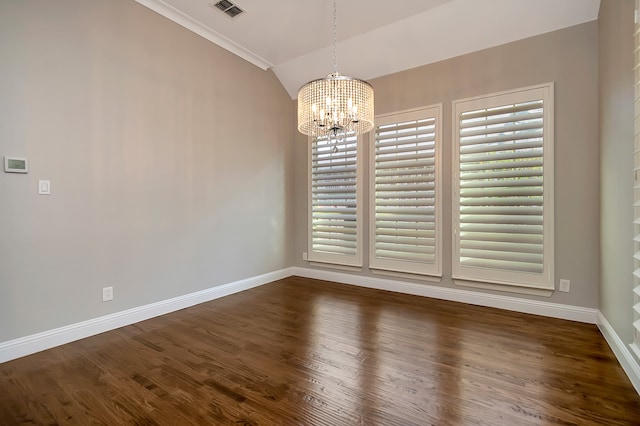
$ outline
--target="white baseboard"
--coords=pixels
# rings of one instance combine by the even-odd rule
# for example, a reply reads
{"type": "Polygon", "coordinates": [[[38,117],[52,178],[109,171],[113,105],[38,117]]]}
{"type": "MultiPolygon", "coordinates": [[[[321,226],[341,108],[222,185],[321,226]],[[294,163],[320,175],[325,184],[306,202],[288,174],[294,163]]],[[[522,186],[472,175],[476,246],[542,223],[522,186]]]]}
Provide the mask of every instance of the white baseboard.
{"type": "Polygon", "coordinates": [[[58,328],[0,343],[0,363],[8,361],[111,330],[172,312],[229,295],[294,275],[377,289],[385,290],[514,311],[595,324],[597,319],[597,310],[512,297],[430,285],[426,283],[417,284],[384,278],[370,277],[339,272],[296,267],[292,267],[214,287],[201,291],[146,305],[58,328]]]}
{"type": "Polygon", "coordinates": [[[440,287],[424,283],[420,284],[375,277],[370,277],[339,272],[296,267],[292,267],[214,287],[201,291],[146,305],[24,337],[0,343],[0,363],[8,361],[138,322],[246,290],[294,275],[304,277],[332,281],[340,283],[440,299],[576,321],[596,324],[611,348],[636,390],[640,394],[640,366],[630,351],[606,319],[598,310],[500,295],[489,294],[460,289],[440,287]]]}
{"type": "Polygon", "coordinates": [[[303,277],[325,280],[364,287],[391,291],[434,298],[439,299],[520,312],[587,323],[595,324],[597,319],[597,309],[587,308],[526,299],[509,296],[490,294],[461,289],[443,287],[432,285],[428,283],[412,283],[385,278],[363,276],[332,271],[296,267],[291,268],[292,274],[303,277]]]}
{"type": "Polygon", "coordinates": [[[605,317],[598,310],[597,321],[597,325],[600,331],[611,348],[615,355],[637,392],[640,394],[640,365],[635,358],[627,346],[618,335],[605,317]]]}
{"type": "Polygon", "coordinates": [[[272,282],[293,275],[290,267],[281,270],[233,282],[177,297],[111,314],[28,336],[0,343],[0,363],[8,361],[111,330],[172,312],[272,282]]]}

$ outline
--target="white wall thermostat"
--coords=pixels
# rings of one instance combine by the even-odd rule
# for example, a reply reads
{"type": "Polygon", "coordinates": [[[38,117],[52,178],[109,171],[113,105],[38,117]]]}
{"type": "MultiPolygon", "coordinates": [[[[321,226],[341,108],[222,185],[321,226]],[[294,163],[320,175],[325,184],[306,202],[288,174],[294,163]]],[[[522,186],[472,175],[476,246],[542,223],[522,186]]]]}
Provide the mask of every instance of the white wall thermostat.
{"type": "Polygon", "coordinates": [[[5,173],[28,173],[28,160],[25,158],[12,157],[4,156],[4,169],[5,173]]]}

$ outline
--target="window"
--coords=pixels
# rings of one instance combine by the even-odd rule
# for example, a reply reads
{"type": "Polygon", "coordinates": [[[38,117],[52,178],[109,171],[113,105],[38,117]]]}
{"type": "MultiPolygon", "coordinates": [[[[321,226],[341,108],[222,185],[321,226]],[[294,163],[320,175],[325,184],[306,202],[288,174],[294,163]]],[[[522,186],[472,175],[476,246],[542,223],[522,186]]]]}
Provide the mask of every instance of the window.
{"type": "Polygon", "coordinates": [[[463,281],[480,282],[552,291],[554,287],[553,274],[553,168],[554,137],[553,122],[553,84],[539,86],[454,102],[453,203],[453,247],[452,278],[463,281]]]}
{"type": "Polygon", "coordinates": [[[353,135],[337,140],[324,137],[312,138],[311,145],[309,191],[310,196],[309,209],[310,224],[309,229],[309,249],[308,260],[312,261],[351,266],[362,266],[361,240],[360,183],[359,157],[358,138],[353,135]]]}
{"type": "Polygon", "coordinates": [[[441,276],[441,228],[440,224],[441,196],[439,173],[441,115],[442,105],[433,107],[376,117],[376,130],[370,133],[371,142],[370,161],[370,268],[406,273],[441,276]]]}
{"type": "MultiPolygon", "coordinates": [[[[633,207],[634,211],[634,266],[635,270],[633,273],[634,277],[632,302],[634,314],[633,321],[634,340],[631,349],[640,360],[640,175],[640,71],[640,26],[636,17],[635,21],[634,42],[634,86],[635,90],[634,95],[635,102],[634,145],[634,203],[633,207]]],[[[636,0],[636,12],[640,3],[636,0]]]]}

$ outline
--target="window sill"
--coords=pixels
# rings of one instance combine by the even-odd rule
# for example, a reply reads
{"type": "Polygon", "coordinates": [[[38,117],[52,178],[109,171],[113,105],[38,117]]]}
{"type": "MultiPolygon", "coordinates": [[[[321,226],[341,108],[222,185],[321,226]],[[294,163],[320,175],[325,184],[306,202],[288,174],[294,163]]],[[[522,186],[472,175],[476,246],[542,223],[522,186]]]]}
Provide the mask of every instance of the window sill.
{"type": "Polygon", "coordinates": [[[631,351],[638,361],[640,361],[640,346],[637,345],[639,344],[633,343],[630,345],[631,351]]]}
{"type": "Polygon", "coordinates": [[[538,288],[504,284],[499,284],[484,282],[470,281],[461,279],[453,278],[453,282],[458,286],[475,288],[507,292],[530,295],[549,297],[554,293],[554,289],[538,288]]]}
{"type": "Polygon", "coordinates": [[[399,278],[411,279],[430,282],[437,283],[441,282],[442,278],[441,276],[429,275],[424,275],[420,274],[388,270],[370,267],[370,271],[374,274],[399,278]]]}
{"type": "Polygon", "coordinates": [[[363,268],[361,267],[363,266],[338,264],[329,262],[323,262],[311,260],[308,260],[308,264],[311,266],[323,268],[328,269],[332,269],[351,272],[362,272],[363,268]]]}

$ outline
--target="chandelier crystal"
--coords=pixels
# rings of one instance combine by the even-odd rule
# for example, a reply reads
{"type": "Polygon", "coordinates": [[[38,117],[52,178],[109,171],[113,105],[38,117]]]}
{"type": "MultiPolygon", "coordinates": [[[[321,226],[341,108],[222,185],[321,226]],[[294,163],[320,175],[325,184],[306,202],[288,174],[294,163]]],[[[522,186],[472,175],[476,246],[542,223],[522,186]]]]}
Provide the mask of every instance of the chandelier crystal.
{"type": "Polygon", "coordinates": [[[374,125],[374,94],[372,86],[365,81],[346,76],[337,72],[336,47],[336,25],[337,19],[336,4],[334,0],[334,25],[333,38],[334,72],[326,77],[309,82],[301,87],[298,94],[298,129],[301,133],[311,136],[343,136],[347,134],[361,134],[370,131],[374,125]]]}

